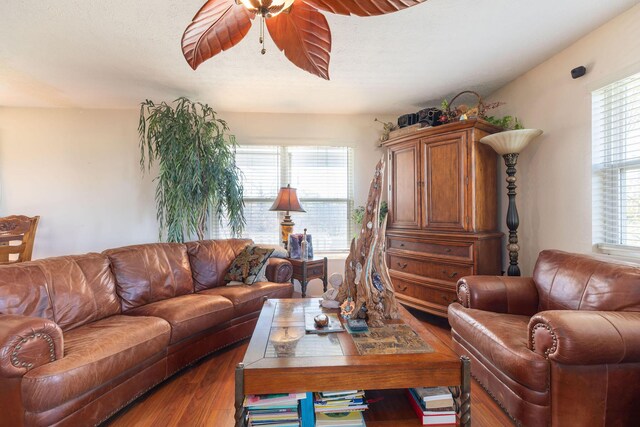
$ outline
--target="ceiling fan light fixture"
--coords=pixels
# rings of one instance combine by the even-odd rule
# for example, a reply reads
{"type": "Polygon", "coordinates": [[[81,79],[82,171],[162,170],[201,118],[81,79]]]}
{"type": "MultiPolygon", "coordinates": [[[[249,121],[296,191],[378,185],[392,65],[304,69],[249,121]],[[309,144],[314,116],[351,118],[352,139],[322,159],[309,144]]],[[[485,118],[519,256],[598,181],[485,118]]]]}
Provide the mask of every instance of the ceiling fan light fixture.
{"type": "Polygon", "coordinates": [[[269,18],[275,16],[289,8],[293,4],[295,0],[235,0],[243,5],[250,11],[260,15],[264,18],[269,18]]]}
{"type": "Polygon", "coordinates": [[[421,3],[427,0],[207,0],[194,17],[184,32],[182,39],[182,51],[187,62],[194,70],[203,62],[236,45],[248,34],[254,20],[258,18],[260,29],[259,41],[262,46],[261,53],[266,53],[265,45],[264,28],[266,26],[277,48],[297,67],[329,81],[329,66],[331,47],[331,34],[327,20],[322,12],[327,12],[347,16],[352,15],[364,17],[392,13],[421,3]]]}

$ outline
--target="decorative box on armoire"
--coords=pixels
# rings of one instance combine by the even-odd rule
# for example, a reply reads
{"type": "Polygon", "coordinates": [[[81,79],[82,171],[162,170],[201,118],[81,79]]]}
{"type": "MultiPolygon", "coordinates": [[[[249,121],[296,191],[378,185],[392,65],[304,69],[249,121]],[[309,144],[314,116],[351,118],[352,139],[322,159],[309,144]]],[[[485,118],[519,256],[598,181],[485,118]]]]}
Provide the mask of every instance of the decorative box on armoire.
{"type": "Polygon", "coordinates": [[[388,148],[389,186],[388,202],[389,216],[387,227],[387,263],[398,300],[404,304],[427,312],[446,317],[448,305],[456,300],[456,281],[462,277],[470,275],[501,275],[501,244],[503,234],[499,231],[497,205],[498,156],[492,148],[479,142],[482,137],[502,130],[482,120],[466,120],[418,130],[410,134],[387,140],[384,145],[388,148]]]}

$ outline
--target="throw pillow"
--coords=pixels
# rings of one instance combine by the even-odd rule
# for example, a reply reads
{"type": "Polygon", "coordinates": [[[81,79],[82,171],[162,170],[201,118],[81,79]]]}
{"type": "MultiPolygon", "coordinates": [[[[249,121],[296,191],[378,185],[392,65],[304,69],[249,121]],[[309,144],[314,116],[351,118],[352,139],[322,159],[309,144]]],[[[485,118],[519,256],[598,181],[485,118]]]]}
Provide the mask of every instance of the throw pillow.
{"type": "MultiPolygon", "coordinates": [[[[288,258],[288,251],[283,247],[279,245],[268,245],[260,244],[259,247],[265,249],[272,249],[273,251],[269,257],[270,258],[288,258]]],[[[264,282],[268,281],[266,276],[266,272],[268,261],[268,259],[258,273],[255,282],[264,282]]]]}
{"type": "Polygon", "coordinates": [[[229,270],[225,276],[225,281],[241,281],[250,285],[256,282],[260,271],[266,263],[273,250],[271,249],[261,248],[253,245],[249,245],[235,258],[231,265],[229,270]]]}

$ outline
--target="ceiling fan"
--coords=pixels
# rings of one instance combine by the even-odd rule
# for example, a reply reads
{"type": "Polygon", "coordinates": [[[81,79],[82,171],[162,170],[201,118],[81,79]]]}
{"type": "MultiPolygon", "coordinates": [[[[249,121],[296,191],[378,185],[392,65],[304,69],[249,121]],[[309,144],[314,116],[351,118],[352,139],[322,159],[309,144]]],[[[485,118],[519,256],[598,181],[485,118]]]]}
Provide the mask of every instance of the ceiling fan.
{"type": "Polygon", "coordinates": [[[257,16],[260,20],[260,39],[264,55],[264,28],[265,24],[275,44],[294,65],[329,81],[329,65],[331,46],[331,33],[326,19],[320,11],[324,11],[342,15],[371,16],[390,13],[419,4],[426,0],[229,0],[209,0],[196,14],[182,36],[182,49],[186,60],[194,70],[202,63],[219,53],[232,47],[241,41],[250,29],[252,20],[257,16]]]}

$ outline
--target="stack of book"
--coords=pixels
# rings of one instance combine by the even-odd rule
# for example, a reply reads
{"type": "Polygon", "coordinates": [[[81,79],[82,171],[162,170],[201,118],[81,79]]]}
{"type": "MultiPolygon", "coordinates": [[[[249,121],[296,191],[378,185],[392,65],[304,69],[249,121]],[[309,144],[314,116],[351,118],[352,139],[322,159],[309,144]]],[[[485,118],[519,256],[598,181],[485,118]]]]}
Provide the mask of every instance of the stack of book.
{"type": "Polygon", "coordinates": [[[456,414],[452,395],[447,387],[425,387],[423,388],[412,388],[407,390],[408,399],[422,423],[423,426],[456,426],[456,414]]]}
{"type": "Polygon", "coordinates": [[[310,393],[293,393],[287,394],[249,395],[245,397],[244,406],[246,410],[247,427],[257,427],[261,426],[270,427],[313,427],[313,395],[310,393]]]}
{"type": "Polygon", "coordinates": [[[341,427],[345,426],[354,427],[364,427],[365,423],[362,414],[368,407],[364,397],[364,391],[360,390],[350,390],[348,391],[343,391],[323,392],[315,393],[314,399],[315,423],[315,427],[341,427]]]}

